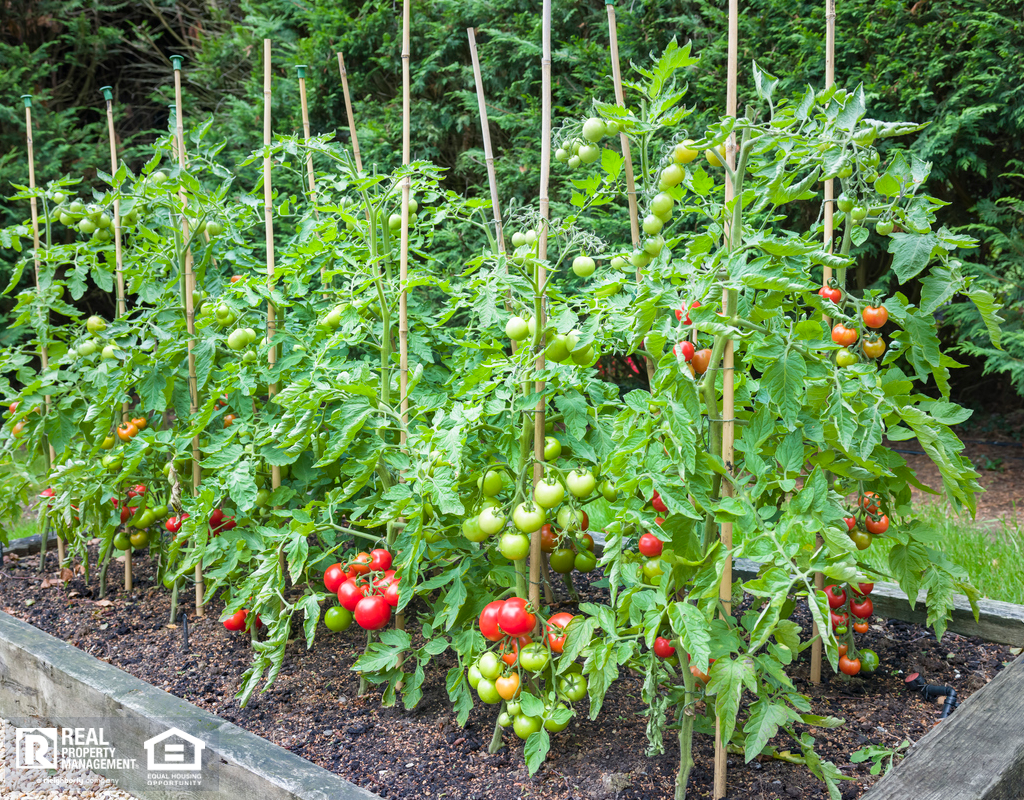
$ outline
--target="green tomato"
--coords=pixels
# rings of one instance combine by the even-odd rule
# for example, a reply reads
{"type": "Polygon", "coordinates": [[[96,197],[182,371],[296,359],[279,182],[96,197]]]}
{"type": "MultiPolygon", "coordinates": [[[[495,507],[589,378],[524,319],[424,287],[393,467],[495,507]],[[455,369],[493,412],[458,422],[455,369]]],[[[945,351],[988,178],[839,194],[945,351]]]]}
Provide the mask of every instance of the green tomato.
{"type": "Polygon", "coordinates": [[[528,321],[519,316],[511,316],[507,322],[505,328],[505,333],[508,338],[514,341],[523,341],[530,333],[528,321]]]}
{"type": "Polygon", "coordinates": [[[524,559],[529,555],[531,542],[527,535],[520,533],[506,532],[500,537],[499,544],[499,550],[503,556],[511,561],[520,561],[524,559]]]}
{"type": "Polygon", "coordinates": [[[575,672],[569,672],[559,679],[558,684],[558,693],[573,703],[583,699],[586,695],[587,691],[587,682],[585,677],[575,672]]]}
{"type": "Polygon", "coordinates": [[[593,345],[589,345],[585,348],[579,349],[574,351],[571,356],[571,360],[576,364],[581,366],[591,364],[596,358],[597,353],[593,345]]]}
{"type": "Polygon", "coordinates": [[[582,573],[588,573],[596,567],[597,561],[596,555],[592,552],[588,550],[583,550],[575,556],[574,562],[574,566],[576,570],[582,573]]]}
{"type": "Polygon", "coordinates": [[[854,200],[843,193],[836,201],[836,205],[841,212],[848,213],[854,208],[854,200]]]}
{"type": "Polygon", "coordinates": [[[484,703],[493,705],[500,703],[502,699],[493,681],[486,678],[481,677],[476,688],[477,694],[484,703]]]}
{"type": "Polygon", "coordinates": [[[131,549],[131,543],[129,535],[126,531],[120,531],[113,537],[113,546],[117,549],[123,551],[127,551],[131,549]]]}
{"type": "Polygon", "coordinates": [[[91,235],[97,230],[97,226],[88,218],[84,218],[79,221],[77,226],[80,232],[84,234],[91,235]]]}
{"type": "Polygon", "coordinates": [[[660,191],[676,186],[681,183],[685,176],[683,169],[677,164],[673,163],[663,169],[661,173],[658,187],[660,191]]]}
{"type": "MultiPolygon", "coordinates": [[[[652,199],[650,208],[653,214],[663,221],[663,218],[671,213],[674,205],[674,201],[671,195],[666,192],[661,192],[652,199]]],[[[660,227],[659,230],[652,233],[660,232],[660,227]]]]}
{"type": "Polygon", "coordinates": [[[500,493],[504,485],[502,472],[494,470],[489,470],[480,480],[480,486],[485,496],[493,497],[500,493]]]}
{"type": "Polygon", "coordinates": [[[590,470],[576,469],[569,473],[566,480],[568,490],[575,497],[581,499],[588,497],[594,491],[596,484],[596,479],[590,470]]]}
{"type": "Polygon", "coordinates": [[[325,613],[324,620],[326,627],[333,632],[342,632],[347,630],[351,625],[353,621],[353,616],[352,612],[341,606],[332,606],[325,613]]]}
{"type": "Polygon", "coordinates": [[[550,656],[546,647],[540,643],[531,643],[521,649],[519,655],[519,662],[522,667],[528,671],[533,672],[540,672],[546,667],[550,659],[550,656]]]}
{"type": "Polygon", "coordinates": [[[482,676],[492,681],[497,679],[501,672],[501,663],[495,652],[489,651],[481,655],[476,664],[476,666],[482,676]]]}
{"type": "Polygon", "coordinates": [[[837,351],[836,358],[836,362],[839,367],[844,368],[852,365],[858,362],[858,356],[847,348],[844,347],[837,351]]]}
{"type": "Polygon", "coordinates": [[[545,349],[545,357],[551,361],[562,362],[569,358],[572,349],[569,345],[568,337],[562,334],[555,334],[548,343],[545,349]]]}
{"type": "Polygon", "coordinates": [[[507,712],[501,712],[497,719],[497,723],[503,728],[507,728],[513,725],[514,717],[507,712]]]}
{"type": "Polygon", "coordinates": [[[541,717],[529,716],[521,713],[515,716],[514,721],[513,728],[516,734],[520,739],[525,740],[532,734],[540,730],[542,725],[541,717]]]}
{"type": "Polygon", "coordinates": [[[546,509],[551,509],[558,505],[564,498],[565,490],[561,482],[553,478],[544,478],[534,487],[534,500],[536,504],[546,509]]]}
{"type": "Polygon", "coordinates": [[[546,436],[544,444],[544,461],[553,461],[560,457],[562,450],[562,445],[554,436],[546,436]]]}
{"type": "Polygon", "coordinates": [[[593,258],[583,255],[575,258],[572,263],[572,271],[579,277],[586,278],[592,275],[596,268],[596,264],[593,258]]]}
{"type": "Polygon", "coordinates": [[[93,355],[99,350],[99,346],[94,340],[88,340],[78,345],[77,352],[80,357],[87,357],[93,355]]]}
{"type": "Polygon", "coordinates": [[[224,228],[222,224],[215,220],[211,220],[206,223],[205,233],[213,238],[223,233],[224,228]]]}
{"type": "Polygon", "coordinates": [[[582,133],[583,137],[588,141],[594,143],[600,141],[603,137],[607,135],[607,128],[605,123],[601,118],[592,117],[587,119],[583,126],[582,133]]]}
{"type": "Polygon", "coordinates": [[[483,532],[479,524],[479,516],[471,516],[464,520],[461,530],[464,537],[471,542],[481,542],[488,538],[488,534],[483,532]]]}
{"type": "Polygon", "coordinates": [[[656,214],[650,214],[645,217],[642,223],[643,231],[650,236],[653,236],[657,234],[662,230],[664,223],[656,214]]]}
{"type": "Polygon", "coordinates": [[[618,497],[619,492],[615,480],[607,479],[601,483],[600,488],[601,493],[607,502],[614,502],[618,497]]]}
{"type": "Polygon", "coordinates": [[[101,355],[101,358],[105,360],[113,360],[118,357],[118,353],[117,348],[113,345],[108,345],[103,348],[101,355]]]}
{"type": "MultiPolygon", "coordinates": [[[[893,232],[894,224],[892,220],[879,220],[875,226],[876,233],[881,236],[888,236],[893,232]]],[[[862,664],[862,671],[863,669],[863,662],[862,664]]]]}
{"type": "Polygon", "coordinates": [[[598,161],[601,156],[601,148],[595,144],[585,144],[580,147],[578,157],[583,164],[592,164],[598,161]]]}
{"type": "Polygon", "coordinates": [[[148,531],[143,530],[139,530],[129,535],[130,542],[132,549],[141,549],[147,547],[150,541],[150,537],[148,531]]]}
{"type": "Polygon", "coordinates": [[[566,532],[572,532],[579,529],[584,520],[584,512],[574,510],[564,505],[558,512],[556,517],[558,525],[566,532]]]}
{"type": "Polygon", "coordinates": [[[531,534],[541,528],[546,521],[546,510],[541,506],[524,502],[516,506],[512,514],[513,523],[519,531],[525,534],[531,534]]]}
{"type": "Polygon", "coordinates": [[[473,689],[477,689],[483,677],[475,663],[469,667],[467,672],[468,682],[473,689]]]}
{"type": "Polygon", "coordinates": [[[573,571],[575,564],[575,554],[573,550],[568,548],[560,548],[552,552],[549,557],[550,566],[553,571],[559,574],[567,574],[573,571]]]}
{"type": "Polygon", "coordinates": [[[569,724],[571,717],[562,722],[556,722],[553,717],[556,711],[566,708],[564,704],[558,703],[547,707],[544,714],[544,728],[550,732],[562,732],[569,724]]]}
{"type": "Polygon", "coordinates": [[[513,717],[521,712],[521,708],[520,702],[516,701],[507,701],[505,705],[505,711],[513,717]]]}
{"type": "Polygon", "coordinates": [[[493,508],[484,508],[480,513],[478,519],[478,524],[482,532],[488,536],[496,533],[502,529],[506,523],[506,518],[501,512],[493,508]]]}
{"type": "Polygon", "coordinates": [[[663,574],[662,561],[658,558],[651,558],[646,561],[643,567],[643,573],[650,583],[654,585],[659,585],[663,574]]]}
{"type": "Polygon", "coordinates": [[[645,239],[644,246],[644,252],[653,257],[659,255],[663,250],[665,243],[664,239],[660,235],[645,239]]]}
{"type": "Polygon", "coordinates": [[[652,259],[651,255],[642,249],[632,253],[630,260],[632,265],[636,268],[640,269],[649,265],[652,259]]]}
{"type": "Polygon", "coordinates": [[[567,164],[570,168],[574,169],[579,167],[583,163],[578,155],[573,155],[568,159],[567,164]]]}
{"type": "Polygon", "coordinates": [[[246,331],[240,328],[232,331],[227,340],[227,345],[230,350],[239,351],[247,347],[250,344],[246,331]]]}
{"type": "Polygon", "coordinates": [[[857,650],[861,661],[861,672],[869,674],[874,673],[877,669],[879,665],[879,656],[874,650],[867,648],[857,650]]]}
{"type": "Polygon", "coordinates": [[[251,350],[242,355],[242,359],[243,363],[250,364],[254,363],[258,360],[258,356],[256,352],[251,350]]]}
{"type": "Polygon", "coordinates": [[[853,220],[856,221],[861,221],[867,217],[868,213],[868,209],[863,206],[855,205],[850,213],[853,220]]]}

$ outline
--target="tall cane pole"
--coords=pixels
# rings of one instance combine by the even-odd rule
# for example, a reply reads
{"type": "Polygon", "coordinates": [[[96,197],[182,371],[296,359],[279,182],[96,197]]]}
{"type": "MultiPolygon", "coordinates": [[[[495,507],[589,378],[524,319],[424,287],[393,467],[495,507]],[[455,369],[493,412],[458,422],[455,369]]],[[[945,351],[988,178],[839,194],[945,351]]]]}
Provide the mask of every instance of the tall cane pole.
{"type": "MultiPolygon", "coordinates": [[[[123,270],[123,256],[121,228],[120,200],[115,196],[113,203],[114,211],[113,227],[114,227],[116,307],[118,317],[125,315],[126,311],[125,286],[123,270]]],[[[118,170],[118,163],[113,115],[113,103],[112,86],[103,86],[100,90],[105,101],[112,176],[112,181],[118,170]]],[[[125,553],[124,584],[126,593],[133,589],[133,572],[132,551],[130,547],[125,553]]],[[[129,407],[127,401],[121,405],[122,422],[129,418],[129,407]]]]}
{"type": "MultiPolygon", "coordinates": [[[[722,483],[725,497],[733,495],[735,422],[734,417],[734,344],[731,339],[726,342],[723,359],[722,457],[727,473],[722,483]]],[[[729,0],[727,90],[726,114],[735,119],[737,114],[738,56],[738,0],[729,0]]],[[[732,558],[731,554],[733,527],[732,522],[723,522],[721,528],[721,542],[727,553],[720,588],[720,600],[724,613],[731,613],[732,578],[732,558]]],[[[716,716],[715,759],[713,797],[717,800],[726,796],[727,774],[727,743],[722,741],[721,718],[716,716]]],[[[726,148],[726,158],[731,171],[736,167],[736,136],[731,133],[726,148]]],[[[723,291],[723,313],[732,313],[735,306],[735,290],[726,286],[723,291]]],[[[725,190],[725,207],[734,199],[735,187],[727,171],[725,190]]],[[[730,249],[741,233],[730,226],[726,228],[728,245],[730,249]]]]}
{"type": "MultiPolygon", "coordinates": [[[[826,61],[825,80],[826,90],[835,84],[835,25],[836,19],[835,0],[826,0],[826,61]]],[[[828,253],[833,253],[834,222],[833,217],[834,186],[833,178],[824,181],[824,244],[828,253]]],[[[810,680],[815,686],[821,682],[822,653],[821,632],[814,621],[812,631],[812,640],[810,664],[810,680]]],[[[824,575],[817,571],[814,575],[814,586],[816,591],[824,591],[824,575]]],[[[828,286],[833,276],[831,267],[825,266],[823,270],[823,286],[828,286]]],[[[820,549],[823,544],[821,536],[816,534],[816,549],[820,549]]]]}
{"type": "MultiPolygon", "coordinates": [[[[544,330],[546,316],[543,300],[543,291],[547,278],[544,262],[547,258],[548,226],[550,215],[549,188],[552,126],[551,77],[551,0],[543,0],[542,15],[542,131],[539,200],[541,218],[538,245],[537,284],[539,291],[535,304],[535,316],[538,333],[544,330]]],[[[535,488],[544,476],[545,406],[543,398],[537,401],[534,414],[534,464],[533,481],[535,488]]],[[[543,558],[540,530],[532,533],[529,572],[529,601],[536,607],[540,608],[541,565],[543,558]]],[[[536,368],[539,374],[545,367],[544,338],[542,332],[536,356],[536,368]]],[[[545,383],[538,379],[535,383],[535,391],[543,394],[545,383]]]]}
{"type": "MultiPolygon", "coordinates": [[[[21,95],[25,110],[27,155],[30,191],[35,192],[36,182],[34,164],[34,147],[32,117],[32,95],[21,95]]],[[[33,251],[34,273],[37,292],[39,292],[41,266],[38,206],[36,199],[33,195],[30,199],[30,210],[33,233],[33,251]]],[[[40,356],[41,372],[48,370],[48,317],[40,341],[40,356]]],[[[56,455],[53,447],[47,439],[45,451],[47,474],[52,470],[56,455]]],[[[45,568],[45,553],[46,538],[44,529],[40,557],[40,572],[45,568]]],[[[64,554],[64,543],[59,534],[57,538],[59,564],[63,564],[64,554]]],[[[49,415],[51,407],[50,395],[46,395],[44,399],[45,413],[49,415]]]]}
{"type": "MultiPolygon", "coordinates": [[[[189,222],[186,214],[187,198],[184,189],[180,189],[179,194],[182,210],[180,222],[184,246],[185,308],[188,337],[188,375],[190,414],[194,418],[198,411],[198,387],[195,351],[195,310],[193,296],[196,287],[193,258],[189,238],[189,222]]],[[[175,147],[181,170],[186,168],[186,153],[184,141],[183,124],[181,71],[183,56],[173,55],[171,59],[174,73],[175,93],[175,147]]],[[[192,440],[192,486],[193,496],[198,494],[201,477],[200,444],[198,433],[192,440]]],[[[205,587],[201,564],[195,564],[195,601],[197,617],[205,616],[204,599],[205,587]]]]}
{"type": "MultiPolygon", "coordinates": [[[[299,84],[300,100],[304,137],[307,145],[311,137],[311,132],[309,119],[306,84],[306,75],[307,65],[296,65],[299,84]]],[[[312,153],[307,151],[306,163],[307,171],[307,177],[310,199],[314,204],[314,213],[318,218],[318,213],[315,209],[316,195],[316,184],[312,153]]],[[[326,267],[322,266],[320,271],[321,277],[321,286],[325,288],[327,283],[326,272],[326,267]]]]}
{"type": "Polygon", "coordinates": [[[497,246],[499,254],[505,252],[505,245],[493,153],[490,135],[481,69],[478,55],[474,28],[468,28],[467,32],[474,74],[482,132],[482,138],[492,206],[497,246]]]}
{"type": "Polygon", "coordinates": [[[347,72],[345,67],[342,53],[338,51],[337,55],[346,109],[347,119],[351,137],[355,162],[358,171],[362,172],[362,165],[356,128],[347,77],[347,72]]]}

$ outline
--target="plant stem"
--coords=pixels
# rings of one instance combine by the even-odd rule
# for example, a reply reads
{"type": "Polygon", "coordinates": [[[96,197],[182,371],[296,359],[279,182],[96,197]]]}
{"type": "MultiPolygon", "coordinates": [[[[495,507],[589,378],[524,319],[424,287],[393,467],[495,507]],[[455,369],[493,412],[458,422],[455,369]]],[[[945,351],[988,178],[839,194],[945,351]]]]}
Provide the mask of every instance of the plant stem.
{"type": "MultiPolygon", "coordinates": [[[[681,718],[678,738],[680,754],[680,762],[677,774],[675,789],[675,800],[685,800],[687,793],[687,786],[690,773],[695,763],[692,752],[694,724],[694,712],[693,707],[694,699],[695,677],[688,668],[688,664],[684,664],[681,669],[684,682],[685,692],[685,701],[680,711],[681,718]]],[[[689,655],[684,653],[685,660],[689,662],[689,655]]]]}
{"type": "Polygon", "coordinates": [[[496,753],[504,746],[502,736],[503,729],[496,720],[491,741],[488,747],[488,753],[492,754],[496,753]]]}
{"type": "Polygon", "coordinates": [[[104,541],[104,548],[100,556],[100,561],[101,565],[99,579],[99,599],[103,599],[106,595],[106,580],[108,567],[110,558],[113,548],[113,534],[112,536],[104,541]]]}

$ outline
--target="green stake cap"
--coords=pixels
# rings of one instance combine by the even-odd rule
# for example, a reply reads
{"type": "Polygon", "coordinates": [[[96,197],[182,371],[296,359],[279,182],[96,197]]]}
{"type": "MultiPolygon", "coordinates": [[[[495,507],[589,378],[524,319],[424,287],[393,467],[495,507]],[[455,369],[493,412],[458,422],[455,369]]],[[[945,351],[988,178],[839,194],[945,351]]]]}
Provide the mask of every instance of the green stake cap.
{"type": "Polygon", "coordinates": [[[180,71],[181,70],[184,57],[180,55],[171,55],[170,58],[172,62],[173,69],[176,71],[180,71]]]}
{"type": "Polygon", "coordinates": [[[20,96],[26,108],[31,108],[32,104],[32,95],[27,94],[20,96]]]}
{"type": "Polygon", "coordinates": [[[615,5],[615,0],[606,0],[606,5],[611,6],[615,5]]]}
{"type": "Polygon", "coordinates": [[[112,100],[112,86],[104,86],[100,87],[100,91],[107,102],[112,100]]]}
{"type": "Polygon", "coordinates": [[[303,79],[306,77],[305,73],[308,65],[303,64],[301,65],[296,65],[297,72],[298,74],[298,78],[303,79]]]}

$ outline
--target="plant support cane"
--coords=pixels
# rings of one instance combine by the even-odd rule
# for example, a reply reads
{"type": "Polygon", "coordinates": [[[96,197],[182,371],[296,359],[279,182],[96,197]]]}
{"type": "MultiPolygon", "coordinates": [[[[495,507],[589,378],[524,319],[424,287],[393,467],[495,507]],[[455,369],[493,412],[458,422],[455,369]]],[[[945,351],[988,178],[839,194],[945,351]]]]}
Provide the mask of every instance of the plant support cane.
{"type": "MultiPolygon", "coordinates": [[[[185,210],[187,203],[185,192],[181,188],[179,195],[182,206],[181,229],[185,248],[184,255],[185,312],[188,335],[188,380],[191,417],[198,413],[198,387],[195,351],[195,309],[194,305],[195,277],[193,270],[193,260],[189,237],[189,223],[185,210]]],[[[183,128],[181,73],[183,57],[175,55],[171,57],[174,72],[175,94],[175,143],[179,165],[184,170],[186,162],[183,128]]],[[[192,490],[194,495],[198,494],[201,477],[199,433],[192,440],[192,490]]],[[[204,603],[205,588],[201,563],[195,565],[195,596],[196,614],[200,617],[205,616],[204,603]]]]}
{"type": "MultiPolygon", "coordinates": [[[[32,95],[21,95],[25,110],[27,155],[30,191],[34,192],[36,188],[34,164],[34,145],[32,131],[32,95]]],[[[33,195],[30,199],[30,210],[33,232],[33,258],[37,294],[39,290],[41,264],[38,207],[36,199],[33,195]]],[[[48,334],[48,317],[44,322],[40,339],[40,362],[43,373],[48,369],[48,348],[46,342],[48,334]]],[[[46,527],[42,530],[39,572],[45,570],[46,548],[46,527]]],[[[47,474],[52,470],[55,457],[54,449],[47,440],[46,454],[47,458],[47,474]]],[[[63,563],[63,540],[57,535],[59,565],[63,563]]],[[[45,409],[48,417],[51,406],[50,396],[48,394],[44,400],[45,409]]]]}
{"type": "MultiPolygon", "coordinates": [[[[301,109],[304,137],[307,147],[311,136],[311,132],[309,118],[306,85],[305,80],[307,65],[297,65],[296,68],[298,77],[301,109]]],[[[307,178],[310,202],[314,204],[314,213],[318,219],[316,208],[316,184],[312,153],[307,151],[306,162],[307,178]]],[[[326,267],[321,267],[321,286],[327,288],[326,267]]]]}
{"type": "MultiPolygon", "coordinates": [[[[826,0],[826,67],[825,84],[827,90],[835,84],[835,25],[836,19],[835,0],[826,0]]],[[[833,250],[834,220],[833,215],[834,187],[833,178],[824,181],[824,209],[823,213],[824,233],[824,244],[827,252],[831,254],[833,250]]],[[[821,680],[822,654],[822,638],[816,622],[812,622],[812,639],[810,665],[810,679],[812,684],[817,685],[821,680]]],[[[817,571],[814,575],[814,586],[816,591],[824,591],[824,575],[817,571]]],[[[825,265],[823,269],[823,286],[828,286],[833,276],[831,267],[825,265]]],[[[820,550],[823,544],[820,534],[816,536],[815,550],[820,550]]],[[[828,316],[824,317],[828,325],[828,316]]]]}
{"type": "MultiPolygon", "coordinates": [[[[547,257],[549,206],[549,184],[551,153],[551,0],[543,0],[542,23],[542,132],[539,198],[540,212],[540,224],[536,273],[537,291],[535,301],[536,330],[539,340],[537,347],[536,369],[539,374],[545,368],[544,341],[543,331],[546,321],[544,298],[547,276],[544,264],[547,257]]],[[[534,457],[533,484],[535,488],[544,476],[545,406],[543,396],[545,381],[537,380],[534,385],[534,391],[541,395],[535,408],[534,425],[534,457]]],[[[543,558],[540,529],[531,535],[529,578],[529,601],[535,607],[540,608],[541,562],[543,558]]]]}
{"type": "MultiPolygon", "coordinates": [[[[723,482],[724,494],[732,494],[734,424],[734,343],[730,338],[725,344],[723,363],[722,456],[727,473],[723,482]]],[[[738,35],[738,0],[729,0],[727,85],[726,114],[735,120],[737,113],[738,35]]],[[[724,614],[731,613],[732,565],[732,522],[723,522],[721,526],[721,543],[727,554],[720,586],[720,600],[724,614]]],[[[716,714],[715,759],[713,797],[717,800],[726,796],[727,774],[727,756],[726,743],[722,741],[722,720],[716,714]]],[[[736,190],[731,177],[736,166],[736,138],[734,132],[729,136],[726,152],[727,165],[724,210],[728,217],[728,209],[736,190]]],[[[730,316],[736,313],[736,290],[726,287],[723,291],[723,310],[730,316]]],[[[727,247],[731,250],[736,247],[741,233],[737,226],[726,224],[727,247]]]]}
{"type": "MultiPolygon", "coordinates": [[[[125,286],[123,270],[123,253],[121,231],[120,201],[116,194],[113,203],[114,215],[113,219],[115,254],[115,271],[116,309],[118,318],[126,314],[125,286]]],[[[106,86],[100,89],[105,102],[111,165],[111,180],[115,185],[118,166],[115,132],[113,118],[113,104],[112,87],[106,86]]],[[[125,553],[124,585],[126,593],[133,589],[132,551],[130,547],[125,553]]],[[[122,421],[127,420],[129,415],[129,405],[123,402],[121,412],[122,421]]]]}
{"type": "Polygon", "coordinates": [[[352,142],[353,153],[357,170],[362,173],[362,164],[351,98],[347,80],[347,72],[345,67],[342,53],[338,51],[337,55],[346,109],[346,114],[352,142]]]}

